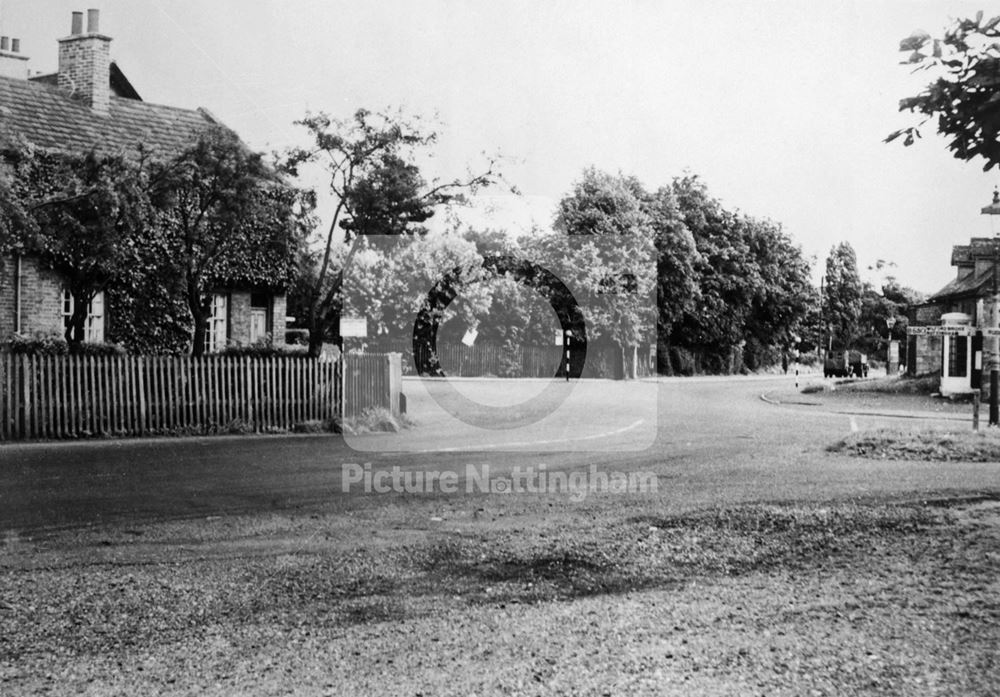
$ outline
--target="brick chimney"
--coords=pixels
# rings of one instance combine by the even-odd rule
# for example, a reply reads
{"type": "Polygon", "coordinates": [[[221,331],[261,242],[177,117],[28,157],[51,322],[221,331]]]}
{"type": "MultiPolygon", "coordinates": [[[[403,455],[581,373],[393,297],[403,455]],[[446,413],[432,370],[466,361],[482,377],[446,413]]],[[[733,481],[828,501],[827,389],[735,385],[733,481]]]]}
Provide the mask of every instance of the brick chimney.
{"type": "Polygon", "coordinates": [[[103,114],[108,112],[111,93],[110,84],[110,46],[111,38],[99,33],[99,11],[95,9],[88,9],[86,34],[83,30],[83,12],[72,12],[71,36],[59,39],[58,68],[58,85],[67,90],[76,98],[87,104],[96,112],[103,114]]]}
{"type": "Polygon", "coordinates": [[[28,79],[28,57],[20,54],[20,40],[16,38],[11,38],[3,35],[0,39],[0,76],[21,79],[28,79]]]}

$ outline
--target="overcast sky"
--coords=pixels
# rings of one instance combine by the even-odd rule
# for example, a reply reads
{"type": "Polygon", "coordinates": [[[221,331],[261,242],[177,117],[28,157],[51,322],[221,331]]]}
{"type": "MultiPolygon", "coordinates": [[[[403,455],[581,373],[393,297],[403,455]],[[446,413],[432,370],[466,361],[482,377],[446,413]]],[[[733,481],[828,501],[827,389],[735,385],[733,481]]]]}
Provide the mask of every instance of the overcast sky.
{"type": "Polygon", "coordinates": [[[112,55],[146,101],[208,109],[257,149],[281,149],[300,137],[292,122],[310,110],[346,116],[359,107],[401,106],[413,113],[438,116],[444,131],[432,166],[440,175],[460,174],[485,151],[505,154],[507,178],[526,195],[506,216],[523,224],[530,215],[546,224],[551,207],[588,165],[636,175],[652,189],[687,171],[700,175],[725,206],[779,222],[820,265],[835,242],[851,241],[864,267],[881,258],[896,262],[899,280],[924,292],[934,291],[951,279],[950,248],[974,235],[992,235],[990,219],[980,214],[1000,176],[951,158],[941,137],[929,137],[910,148],[880,142],[888,133],[910,122],[896,104],[922,85],[899,62],[898,41],[918,27],[937,36],[951,17],[972,15],[985,4],[935,1],[737,2],[638,0],[507,1],[503,0],[413,0],[336,2],[321,0],[0,0],[0,34],[19,37],[35,71],[56,69],[56,39],[69,33],[71,10],[101,9],[101,31],[113,37],[112,55]]]}

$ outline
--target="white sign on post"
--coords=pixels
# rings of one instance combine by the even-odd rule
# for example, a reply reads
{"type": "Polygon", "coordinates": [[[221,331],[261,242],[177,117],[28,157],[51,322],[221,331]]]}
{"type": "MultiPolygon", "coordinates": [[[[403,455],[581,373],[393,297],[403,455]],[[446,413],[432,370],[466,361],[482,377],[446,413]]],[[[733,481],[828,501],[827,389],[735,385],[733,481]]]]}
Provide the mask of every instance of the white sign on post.
{"type": "Polygon", "coordinates": [[[976,330],[974,327],[966,326],[913,326],[907,328],[907,336],[970,336],[975,334],[976,330]]]}
{"type": "Polygon", "coordinates": [[[479,332],[474,328],[470,328],[464,335],[461,341],[465,345],[469,347],[473,346],[477,336],[479,332]]]}
{"type": "Polygon", "coordinates": [[[340,320],[340,337],[367,337],[367,319],[364,317],[342,317],[340,320]]]}

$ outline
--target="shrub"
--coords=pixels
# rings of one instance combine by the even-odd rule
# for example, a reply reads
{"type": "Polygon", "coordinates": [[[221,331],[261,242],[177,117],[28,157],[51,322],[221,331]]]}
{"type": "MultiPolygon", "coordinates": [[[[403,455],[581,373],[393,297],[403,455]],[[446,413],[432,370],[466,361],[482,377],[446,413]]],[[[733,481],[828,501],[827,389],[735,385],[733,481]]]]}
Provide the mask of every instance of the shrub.
{"type": "Polygon", "coordinates": [[[69,352],[73,355],[101,357],[125,356],[127,352],[124,347],[113,343],[93,343],[85,342],[74,345],[70,345],[69,352]]]}
{"type": "Polygon", "coordinates": [[[58,336],[38,334],[30,337],[16,333],[8,342],[8,346],[11,353],[21,355],[66,355],[69,351],[69,347],[64,338],[58,336]]]}
{"type": "Polygon", "coordinates": [[[360,433],[369,432],[398,432],[402,426],[398,420],[386,409],[382,407],[371,407],[363,411],[361,415],[354,420],[353,426],[356,431],[360,433]]]}
{"type": "Polygon", "coordinates": [[[234,357],[266,358],[288,356],[307,356],[308,347],[300,345],[276,345],[269,338],[252,344],[227,346],[223,351],[222,355],[234,357]]]}

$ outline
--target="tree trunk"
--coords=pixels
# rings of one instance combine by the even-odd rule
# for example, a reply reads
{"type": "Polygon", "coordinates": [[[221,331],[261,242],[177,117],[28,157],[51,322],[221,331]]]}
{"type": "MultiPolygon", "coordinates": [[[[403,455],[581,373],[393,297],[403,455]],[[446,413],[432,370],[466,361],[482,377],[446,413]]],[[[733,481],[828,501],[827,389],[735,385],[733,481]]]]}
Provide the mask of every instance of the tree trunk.
{"type": "Polygon", "coordinates": [[[191,355],[194,357],[200,357],[204,355],[207,326],[206,325],[209,318],[209,311],[201,301],[192,301],[189,297],[189,308],[194,322],[191,355]]]}
{"type": "Polygon", "coordinates": [[[206,328],[207,317],[205,313],[192,311],[194,322],[191,356],[196,357],[200,357],[204,355],[205,350],[206,328]]]}
{"type": "Polygon", "coordinates": [[[86,323],[93,294],[82,293],[78,288],[74,289],[71,284],[69,291],[73,299],[73,312],[70,318],[69,325],[65,330],[65,338],[71,350],[77,349],[84,341],[86,337],[86,323]]]}
{"type": "Polygon", "coordinates": [[[668,340],[665,340],[657,345],[656,370],[658,375],[673,376],[675,373],[672,358],[670,354],[670,344],[668,340]]]}
{"type": "Polygon", "coordinates": [[[322,327],[317,326],[318,323],[310,322],[310,329],[308,348],[308,357],[317,358],[321,355],[324,342],[322,327]]]}
{"type": "Polygon", "coordinates": [[[187,297],[188,307],[194,323],[192,335],[192,343],[191,356],[200,357],[205,354],[206,323],[210,316],[212,299],[210,294],[207,298],[202,297],[202,293],[199,287],[199,281],[195,278],[189,278],[187,282],[187,297]]]}
{"type": "Polygon", "coordinates": [[[86,335],[86,331],[85,327],[88,314],[88,304],[78,303],[74,303],[73,313],[70,319],[70,324],[65,331],[65,338],[71,349],[75,349],[84,342],[86,335]]]}

